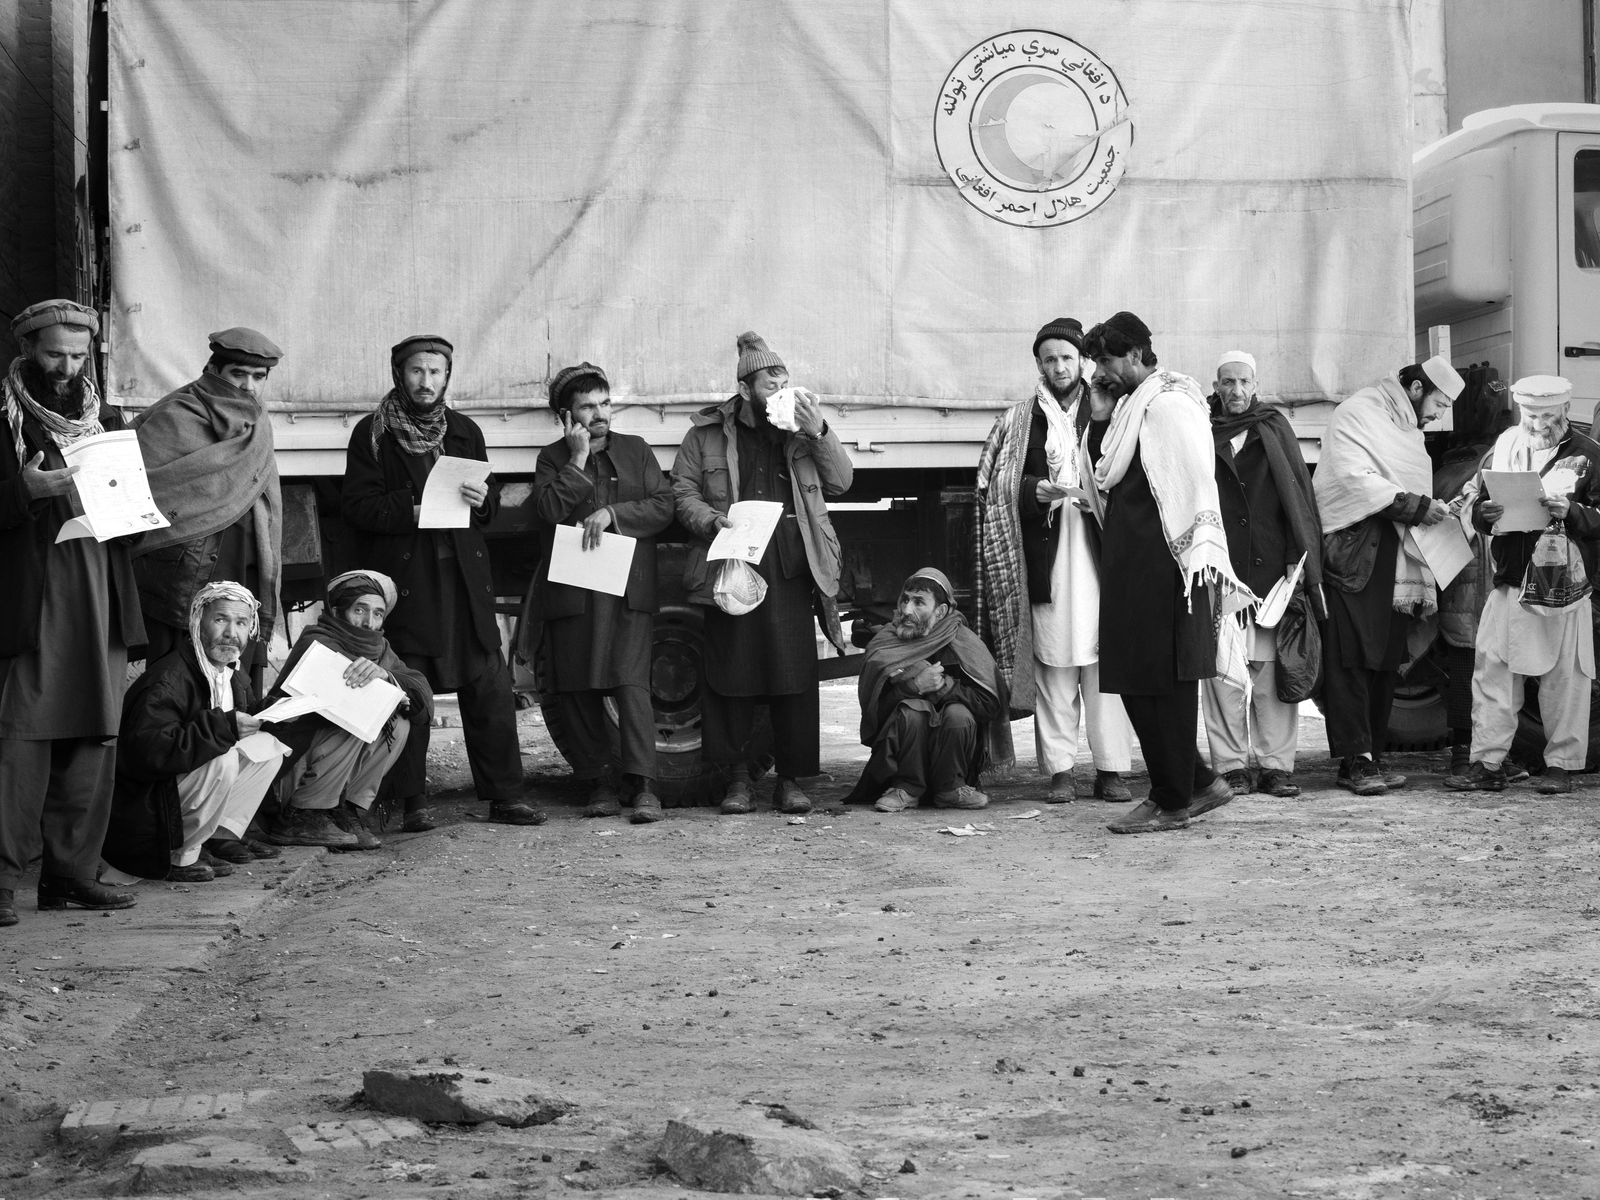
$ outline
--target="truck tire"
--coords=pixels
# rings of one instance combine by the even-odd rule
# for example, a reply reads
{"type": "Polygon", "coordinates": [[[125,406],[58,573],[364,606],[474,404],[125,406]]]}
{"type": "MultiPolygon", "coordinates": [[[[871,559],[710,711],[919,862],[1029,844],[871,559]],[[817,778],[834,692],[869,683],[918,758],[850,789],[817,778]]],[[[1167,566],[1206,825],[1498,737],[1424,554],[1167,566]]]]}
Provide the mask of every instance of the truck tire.
{"type": "Polygon", "coordinates": [[[1396,690],[1390,713],[1386,749],[1394,752],[1435,750],[1448,744],[1448,729],[1444,696],[1433,687],[1407,687],[1403,685],[1396,690]]]}

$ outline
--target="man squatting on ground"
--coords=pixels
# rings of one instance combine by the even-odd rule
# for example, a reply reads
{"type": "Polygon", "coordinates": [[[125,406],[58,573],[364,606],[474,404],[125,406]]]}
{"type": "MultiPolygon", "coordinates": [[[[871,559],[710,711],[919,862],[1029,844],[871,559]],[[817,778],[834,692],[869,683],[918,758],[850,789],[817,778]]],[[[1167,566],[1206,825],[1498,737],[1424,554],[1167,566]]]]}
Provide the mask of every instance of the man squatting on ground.
{"type": "Polygon", "coordinates": [[[1096,771],[1093,796],[1113,803],[1132,799],[1121,773],[1131,770],[1133,731],[1119,697],[1101,691],[1099,666],[1100,546],[1098,525],[1068,494],[1081,486],[1078,447],[1091,415],[1081,356],[1083,329],[1077,320],[1059,316],[1038,331],[1032,347],[1040,382],[1033,397],[1012,406],[996,420],[980,455],[977,478],[979,545],[979,632],[993,648],[1001,676],[1010,690],[1012,715],[1034,710],[1038,770],[1052,778],[1047,798],[1052,804],[1075,799],[1073,768],[1077,756],[1080,706],[1096,771]]]}
{"type": "Polygon", "coordinates": [[[39,909],[129,907],[136,897],[95,882],[111,805],[117,737],[129,655],[143,652],[145,633],[127,539],[76,538],[56,544],[61,525],[78,515],[74,484],[61,452],[79,440],[124,427],[118,411],[103,403],[85,367],[99,320],[92,310],[66,300],[49,300],[27,307],[12,320],[12,332],[21,349],[0,386],[0,558],[6,581],[0,589],[0,927],[18,923],[14,894],[34,858],[44,854],[37,895],[39,909]]]}
{"type": "Polygon", "coordinates": [[[1211,436],[1204,393],[1189,376],[1158,370],[1149,329],[1135,314],[1120,311],[1088,332],[1083,352],[1096,363],[1091,386],[1091,421],[1081,447],[1080,474],[1109,550],[1101,566],[1100,679],[1102,690],[1120,694],[1144,753],[1152,785],[1147,799],[1107,827],[1114,833],[1143,833],[1185,828],[1192,818],[1231,801],[1232,789],[1210,769],[1196,747],[1199,681],[1216,674],[1218,652],[1212,605],[1220,605],[1224,616],[1256,599],[1233,573],[1221,525],[1211,436]]]}
{"type": "Polygon", "coordinates": [[[826,499],[841,495],[852,483],[853,469],[845,450],[825,421],[817,397],[804,389],[795,389],[795,430],[785,431],[768,422],[767,398],[789,385],[788,369],[753,331],[738,337],[737,394],[696,414],[674,461],[672,483],[679,521],[694,538],[684,576],[691,602],[705,605],[705,686],[702,691],[703,751],[707,764],[727,770],[729,781],[720,811],[732,815],[751,812],[751,739],[755,704],[764,702],[770,711],[776,774],[775,805],[782,813],[807,813],[812,804],[795,780],[819,773],[819,677],[815,633],[819,609],[827,636],[843,650],[836,603],[841,563],[840,546],[826,508],[826,499]],[[706,553],[718,530],[732,524],[725,514],[740,499],[781,502],[783,515],[756,569],[768,588],[763,602],[738,616],[716,607],[706,553]]]}
{"type": "Polygon", "coordinates": [[[581,747],[606,747],[610,743],[603,697],[614,698],[620,730],[620,759],[612,762],[603,757],[574,764],[575,777],[592,784],[585,817],[619,816],[623,807],[616,776],[620,770],[631,807],[629,818],[635,824],[655,822],[664,814],[655,787],[655,722],[651,695],[652,617],[657,608],[655,537],[671,523],[674,509],[672,488],[644,439],[612,431],[609,381],[599,366],[586,362],[560,370],[550,384],[549,400],[562,425],[565,436],[540,450],[536,468],[533,505],[540,520],[543,554],[534,591],[541,654],[550,667],[553,690],[571,697],[565,711],[579,725],[572,742],[581,747]],[[623,596],[550,582],[548,575],[555,525],[579,525],[584,553],[598,547],[605,530],[637,539],[623,596]]]}
{"type": "Polygon", "coordinates": [[[134,550],[134,567],[149,634],[148,660],[152,662],[190,640],[190,603],[200,586],[214,580],[235,580],[261,601],[259,639],[251,638],[241,667],[260,688],[268,644],[278,620],[281,576],[282,504],[271,422],[261,402],[267,379],[284,353],[261,333],[238,326],[209,335],[210,356],[199,377],[172,392],[133,420],[153,497],[171,526],[146,533],[134,550]]]}
{"type": "Polygon", "coordinates": [[[254,854],[243,839],[288,750],[252,714],[256,698],[241,663],[258,631],[257,601],[237,582],[217,581],[204,584],[192,595],[186,640],[153,661],[127,691],[117,748],[115,799],[102,853],[121,884],[149,878],[184,883],[206,882],[232,873],[231,861],[247,862],[279,853],[269,846],[254,854]]]}
{"type": "Polygon", "coordinates": [[[1006,762],[1012,758],[1009,718],[1004,686],[992,656],[953,604],[950,580],[934,567],[917,570],[902,586],[894,620],[879,631],[868,645],[858,684],[862,744],[871,748],[871,758],[846,803],[873,803],[876,812],[901,812],[926,801],[939,808],[977,809],[986,806],[989,798],[978,788],[981,771],[990,761],[1006,762]]]}
{"type": "Polygon", "coordinates": [[[1443,357],[1436,356],[1354,393],[1336,407],[1324,434],[1314,489],[1323,529],[1323,566],[1328,614],[1324,635],[1323,694],[1330,754],[1341,762],[1336,782],[1358,795],[1377,795],[1404,784],[1405,776],[1385,774],[1376,753],[1386,743],[1389,712],[1412,618],[1423,619],[1437,610],[1437,585],[1408,528],[1438,524],[1449,513],[1445,503],[1432,498],[1432,466],[1421,430],[1461,393],[1465,381],[1443,357]]]}
{"type": "Polygon", "coordinates": [[[1547,739],[1544,755],[1547,769],[1535,786],[1537,792],[1556,795],[1573,790],[1569,772],[1584,770],[1588,749],[1591,682],[1594,677],[1593,612],[1587,597],[1562,610],[1526,607],[1518,601],[1541,531],[1493,533],[1505,507],[1485,493],[1481,471],[1535,471],[1548,482],[1542,502],[1553,524],[1558,522],[1578,548],[1589,581],[1594,579],[1600,530],[1600,444],[1569,427],[1571,384],[1557,376],[1531,376],[1513,383],[1512,393],[1520,414],[1519,423],[1502,432],[1481,464],[1471,519],[1481,536],[1492,536],[1493,584],[1479,619],[1472,684],[1472,764],[1465,775],[1446,775],[1445,786],[1458,790],[1501,791],[1508,783],[1503,762],[1516,733],[1527,677],[1539,679],[1539,709],[1547,739]]]}
{"type": "Polygon", "coordinates": [[[388,576],[373,570],[343,572],[328,583],[322,615],[302,631],[278,675],[278,684],[267,698],[272,703],[286,695],[281,689],[311,645],[320,644],[351,661],[342,676],[349,687],[360,688],[379,678],[398,686],[405,694],[373,742],[367,743],[318,714],[303,715],[273,729],[293,752],[284,772],[284,802],[265,835],[279,845],[319,845],[338,850],[379,848],[382,822],[373,819],[372,808],[384,776],[399,759],[410,738],[424,736],[431,723],[434,696],[423,673],[405,664],[390,646],[381,630],[399,602],[396,586],[388,576]]]}
{"type": "MultiPolygon", "coordinates": [[[[499,507],[499,481],[463,481],[459,492],[473,508],[467,528],[420,529],[420,502],[430,470],[441,455],[488,461],[483,433],[473,420],[449,408],[445,399],[453,366],[453,345],[438,335],[415,335],[391,348],[392,386],[373,413],[359,421],[349,443],[342,499],[343,518],[361,540],[357,559],[393,579],[399,589],[398,611],[386,623],[387,640],[405,663],[423,674],[434,694],[456,693],[469,765],[477,796],[489,802],[491,821],[522,825],[543,824],[547,814],[526,802],[510,670],[501,649],[489,555],[483,532],[499,507]]],[[[406,832],[433,828],[425,797],[428,726],[414,729],[392,774],[390,786],[403,803],[406,832]]]]}
{"type": "MultiPolygon", "coordinates": [[[[1304,572],[1298,590],[1316,621],[1325,617],[1321,593],[1321,534],[1311,479],[1288,418],[1259,399],[1255,360],[1248,352],[1234,350],[1220,356],[1210,405],[1220,509],[1233,572],[1262,599],[1305,557],[1304,572]]],[[[1221,675],[1203,681],[1201,699],[1213,770],[1225,777],[1235,795],[1255,791],[1290,798],[1301,791],[1293,781],[1298,729],[1298,706],[1278,698],[1276,630],[1257,627],[1250,609],[1242,614],[1249,685],[1247,691],[1221,675]]]]}

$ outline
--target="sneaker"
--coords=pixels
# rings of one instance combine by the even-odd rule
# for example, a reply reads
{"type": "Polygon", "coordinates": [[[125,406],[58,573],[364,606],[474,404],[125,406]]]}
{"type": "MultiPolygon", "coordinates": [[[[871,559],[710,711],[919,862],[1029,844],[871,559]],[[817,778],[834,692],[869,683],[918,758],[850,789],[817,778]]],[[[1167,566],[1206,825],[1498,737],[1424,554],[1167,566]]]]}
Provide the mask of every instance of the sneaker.
{"type": "Polygon", "coordinates": [[[1254,782],[1249,771],[1243,768],[1227,771],[1223,777],[1235,796],[1249,794],[1254,788],[1254,782]]]}
{"type": "Polygon", "coordinates": [[[976,788],[966,785],[961,785],[955,791],[936,794],[933,798],[934,806],[941,808],[964,809],[980,809],[986,807],[989,802],[988,796],[976,788]]]}
{"type": "Polygon", "coordinates": [[[225,835],[220,834],[204,841],[204,849],[213,857],[233,864],[247,865],[255,861],[255,856],[241,840],[230,835],[225,835]]]}
{"type": "Polygon", "coordinates": [[[1545,772],[1534,785],[1534,789],[1538,794],[1553,795],[1569,793],[1574,789],[1570,775],[1565,769],[1553,766],[1547,766],[1545,772]]]}
{"type": "Polygon", "coordinates": [[[1097,770],[1093,796],[1104,801],[1116,803],[1132,801],[1132,793],[1119,772],[1097,770]]]}
{"type": "Polygon", "coordinates": [[[15,894],[13,889],[0,889],[0,928],[13,926],[18,924],[20,919],[15,905],[15,894]]]}
{"type": "Polygon", "coordinates": [[[1230,803],[1236,794],[1227,778],[1222,776],[1215,776],[1210,784],[1203,789],[1192,794],[1188,814],[1191,818],[1196,817],[1230,803]]]}
{"type": "Polygon", "coordinates": [[[1501,766],[1489,767],[1481,761],[1473,762],[1465,774],[1445,776],[1443,780],[1444,786],[1452,790],[1498,792],[1503,791],[1507,784],[1506,775],[1501,766]]]}
{"type": "MultiPolygon", "coordinates": [[[[1055,804],[1070,803],[1075,799],[1075,782],[1071,771],[1057,772],[1052,776],[1050,786],[1044,798],[1045,803],[1055,804]]],[[[886,810],[882,809],[878,811],[900,811],[896,809],[886,810]]]]}
{"type": "Polygon", "coordinates": [[[628,818],[631,824],[645,824],[658,822],[663,818],[664,812],[660,799],[653,791],[643,790],[637,794],[628,818]]]}
{"type": "Polygon", "coordinates": [[[546,812],[520,800],[491,801],[488,820],[493,823],[498,823],[522,826],[535,826],[544,824],[549,816],[546,812]]]}
{"type": "Polygon", "coordinates": [[[789,778],[778,778],[775,795],[777,812],[788,815],[801,815],[811,812],[813,807],[812,802],[795,781],[789,778]]]}
{"type": "Polygon", "coordinates": [[[1293,782],[1291,772],[1275,769],[1268,769],[1262,775],[1257,785],[1257,791],[1271,796],[1287,798],[1299,796],[1302,790],[1293,782]]]}
{"type": "Polygon", "coordinates": [[[331,819],[327,811],[289,807],[282,810],[269,826],[265,836],[270,842],[282,846],[320,846],[332,849],[355,849],[359,845],[356,836],[339,828],[331,819]]]}
{"type": "Polygon", "coordinates": [[[370,850],[380,848],[383,842],[373,831],[369,823],[368,814],[346,801],[342,801],[329,814],[330,818],[337,827],[346,832],[354,835],[357,840],[356,850],[370,850]]]}
{"type": "Polygon", "coordinates": [[[580,814],[585,818],[608,818],[620,816],[622,811],[621,799],[615,787],[603,780],[597,783],[591,792],[589,801],[580,814]]]}
{"type": "Polygon", "coordinates": [[[1392,790],[1402,787],[1408,782],[1408,776],[1388,770],[1380,757],[1373,760],[1378,774],[1387,789],[1392,790]]]}
{"type": "Polygon", "coordinates": [[[1188,827],[1190,812],[1188,808],[1177,810],[1163,810],[1147,799],[1105,827],[1115,834],[1132,834],[1180,830],[1188,827]]]}
{"type": "Polygon", "coordinates": [[[1374,762],[1370,759],[1363,757],[1343,760],[1336,779],[1337,785],[1350,791],[1359,796],[1385,795],[1388,789],[1374,762]]]}
{"type": "Polygon", "coordinates": [[[193,883],[210,882],[217,878],[215,872],[208,866],[199,862],[181,866],[177,865],[170,866],[163,881],[174,883],[193,883]]]}
{"type": "Polygon", "coordinates": [[[128,892],[92,881],[60,876],[41,876],[37,889],[38,908],[43,911],[65,909],[71,905],[93,910],[112,910],[133,907],[138,899],[128,892]]]}
{"type": "Polygon", "coordinates": [[[919,801],[902,788],[890,788],[877,798],[873,806],[875,811],[882,813],[896,813],[917,807],[919,801]]]}

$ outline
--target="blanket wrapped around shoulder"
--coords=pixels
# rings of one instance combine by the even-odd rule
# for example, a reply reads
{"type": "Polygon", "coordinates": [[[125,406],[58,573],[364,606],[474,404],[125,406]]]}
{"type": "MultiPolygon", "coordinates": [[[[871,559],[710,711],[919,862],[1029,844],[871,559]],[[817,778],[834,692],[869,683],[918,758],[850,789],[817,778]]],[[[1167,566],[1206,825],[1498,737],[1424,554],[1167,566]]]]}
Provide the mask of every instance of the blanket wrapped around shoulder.
{"type": "MultiPolygon", "coordinates": [[[[402,662],[379,631],[359,629],[325,611],[321,617],[302,631],[278,675],[279,683],[268,696],[273,701],[282,697],[281,681],[287,679],[311,643],[319,643],[351,659],[366,658],[388,672],[406,695],[410,708],[408,719],[413,725],[430,723],[433,710],[433,693],[425,675],[402,662]]],[[[302,752],[309,738],[295,735],[296,725],[305,724],[309,730],[311,723],[305,717],[284,727],[286,732],[274,731],[297,752],[302,752]]],[[[398,708],[383,727],[382,736],[389,741],[399,713],[398,708]]]]}
{"type": "Polygon", "coordinates": [[[1031,616],[1018,503],[1034,404],[1031,399],[1013,405],[997,418],[980,454],[977,472],[977,562],[976,613],[978,634],[991,649],[1000,676],[1010,689],[1010,712],[1016,717],[1031,715],[1036,702],[1031,616]]]}

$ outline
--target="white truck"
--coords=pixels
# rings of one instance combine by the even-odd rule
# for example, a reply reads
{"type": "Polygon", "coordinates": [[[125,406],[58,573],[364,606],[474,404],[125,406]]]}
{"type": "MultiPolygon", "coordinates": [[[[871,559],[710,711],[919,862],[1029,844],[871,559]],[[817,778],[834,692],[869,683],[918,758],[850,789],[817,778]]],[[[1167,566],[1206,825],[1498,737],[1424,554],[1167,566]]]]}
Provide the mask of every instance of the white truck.
{"type": "MultiPolygon", "coordinates": [[[[1163,0],[994,0],[621,0],[572,6],[533,0],[108,0],[107,110],[111,244],[107,392],[136,410],[196,373],[209,330],[240,323],[262,329],[287,350],[268,391],[282,470],[299,523],[290,548],[292,596],[311,597],[320,572],[349,565],[336,502],[349,430],[388,388],[387,347],[409,332],[439,331],[458,346],[451,401],[483,425],[506,505],[492,537],[505,607],[513,610],[532,571],[528,484],[539,448],[557,436],[544,393],[554,369],[585,358],[604,365],[616,386],[619,429],[644,436],[669,465],[692,411],[731,394],[736,334],[757,329],[823,403],[855,464],[855,487],[835,514],[846,556],[841,608],[881,610],[911,567],[931,559],[970,580],[970,497],[978,449],[999,410],[1033,391],[1032,332],[1056,314],[1092,321],[1128,308],[1149,322],[1162,363],[1208,381],[1218,351],[1242,346],[1256,355],[1267,397],[1288,408],[1311,457],[1329,406],[1411,359],[1409,8],[1402,0],[1229,4],[1163,0]]],[[[699,615],[669,588],[658,624],[654,678],[664,780],[693,779],[698,751],[699,615]]],[[[554,700],[545,709],[559,743],[565,725],[554,700]]],[[[665,538],[666,583],[682,547],[665,538]]]]}

